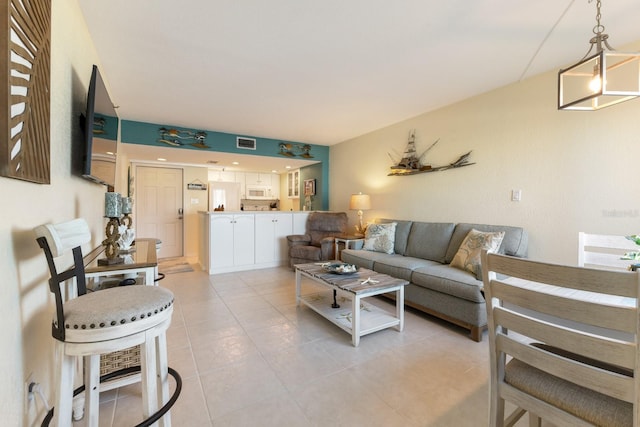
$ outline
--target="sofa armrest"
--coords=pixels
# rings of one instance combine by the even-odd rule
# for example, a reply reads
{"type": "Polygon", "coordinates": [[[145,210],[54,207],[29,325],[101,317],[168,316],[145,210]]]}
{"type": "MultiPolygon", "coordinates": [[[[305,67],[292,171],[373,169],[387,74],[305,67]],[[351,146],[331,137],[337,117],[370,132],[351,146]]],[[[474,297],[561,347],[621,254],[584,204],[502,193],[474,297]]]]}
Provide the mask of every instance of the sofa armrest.
{"type": "Polygon", "coordinates": [[[287,242],[289,247],[299,245],[308,245],[311,243],[311,239],[310,235],[306,234],[304,235],[288,235],[287,238],[287,242]]]}

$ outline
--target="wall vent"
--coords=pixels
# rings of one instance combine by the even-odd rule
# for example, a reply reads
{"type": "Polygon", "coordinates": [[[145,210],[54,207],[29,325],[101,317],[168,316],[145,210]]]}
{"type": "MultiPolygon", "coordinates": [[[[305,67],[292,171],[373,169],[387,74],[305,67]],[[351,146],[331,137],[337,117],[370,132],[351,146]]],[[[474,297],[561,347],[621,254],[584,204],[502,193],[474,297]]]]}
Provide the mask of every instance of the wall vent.
{"type": "Polygon", "coordinates": [[[246,149],[255,150],[256,148],[256,139],[252,138],[241,137],[237,137],[237,148],[242,149],[246,149]]]}

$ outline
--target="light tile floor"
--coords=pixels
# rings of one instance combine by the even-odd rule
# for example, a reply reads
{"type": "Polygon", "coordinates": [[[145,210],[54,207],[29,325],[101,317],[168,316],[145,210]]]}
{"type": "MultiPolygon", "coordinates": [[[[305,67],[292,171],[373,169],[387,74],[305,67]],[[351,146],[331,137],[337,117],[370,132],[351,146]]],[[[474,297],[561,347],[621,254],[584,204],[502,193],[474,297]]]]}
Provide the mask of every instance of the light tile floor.
{"type": "MultiPolygon", "coordinates": [[[[363,337],[358,348],[353,347],[348,334],[304,306],[295,307],[295,274],[286,267],[210,276],[196,268],[194,272],[168,274],[159,284],[175,292],[175,304],[172,324],[168,332],[169,363],[183,378],[182,393],[171,412],[173,426],[278,426],[418,426],[441,427],[486,426],[488,411],[488,347],[486,335],[482,343],[473,342],[464,330],[410,309],[406,310],[404,332],[388,329],[363,337]]],[[[100,425],[110,427],[133,426],[142,420],[139,383],[101,394],[100,425]]],[[[383,298],[371,298],[372,303],[393,310],[392,303],[383,298]]],[[[304,281],[304,288],[315,286],[309,281],[304,281]]],[[[522,419],[517,426],[528,425],[522,419]]]]}

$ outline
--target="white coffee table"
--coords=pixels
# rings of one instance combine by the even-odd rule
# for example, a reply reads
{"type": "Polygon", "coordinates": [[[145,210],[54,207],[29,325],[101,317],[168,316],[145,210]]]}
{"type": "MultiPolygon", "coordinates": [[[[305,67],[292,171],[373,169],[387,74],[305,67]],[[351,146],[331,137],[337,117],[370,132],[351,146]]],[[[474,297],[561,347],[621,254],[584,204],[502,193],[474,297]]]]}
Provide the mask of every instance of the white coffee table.
{"type": "Polygon", "coordinates": [[[296,277],[296,299],[297,305],[304,304],[342,329],[352,335],[352,342],[355,347],[359,345],[360,337],[384,329],[394,327],[401,332],[404,326],[404,287],[410,282],[362,268],[353,274],[342,275],[327,272],[321,264],[312,263],[295,265],[296,277]],[[361,300],[367,297],[383,294],[395,291],[395,298],[396,309],[393,313],[361,300]],[[306,277],[326,288],[318,292],[301,295],[302,277],[306,277]],[[338,309],[332,307],[334,300],[334,290],[340,298],[341,305],[338,309]],[[364,283],[367,279],[371,280],[364,283]]]}

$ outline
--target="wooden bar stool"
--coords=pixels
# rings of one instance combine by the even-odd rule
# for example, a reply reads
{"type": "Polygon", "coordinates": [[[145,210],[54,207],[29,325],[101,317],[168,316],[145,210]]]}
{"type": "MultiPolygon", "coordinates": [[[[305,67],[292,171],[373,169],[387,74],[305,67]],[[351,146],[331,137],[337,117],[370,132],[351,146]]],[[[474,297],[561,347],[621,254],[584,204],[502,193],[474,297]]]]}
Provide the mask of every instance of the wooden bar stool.
{"type": "MultiPolygon", "coordinates": [[[[76,357],[84,357],[85,415],[88,419],[87,426],[98,426],[99,410],[100,355],[140,345],[141,375],[144,418],[153,417],[159,406],[167,405],[169,392],[166,341],[165,333],[171,322],[174,298],[171,292],[157,286],[122,286],[94,292],[87,292],[81,245],[90,242],[91,237],[87,222],[81,218],[62,223],[41,225],[35,229],[37,240],[46,256],[51,276],[49,281],[50,289],[55,295],[56,312],[52,326],[52,334],[55,339],[56,367],[56,393],[54,414],[57,426],[71,426],[74,374],[76,357]],[[72,253],[74,266],[59,273],[55,263],[69,262],[72,253]]],[[[159,420],[162,426],[170,426],[170,416],[168,412],[159,420]]],[[[180,387],[179,383],[169,405],[175,403],[180,387]]],[[[180,382],[179,376],[175,372],[176,381],[180,382]]]]}

